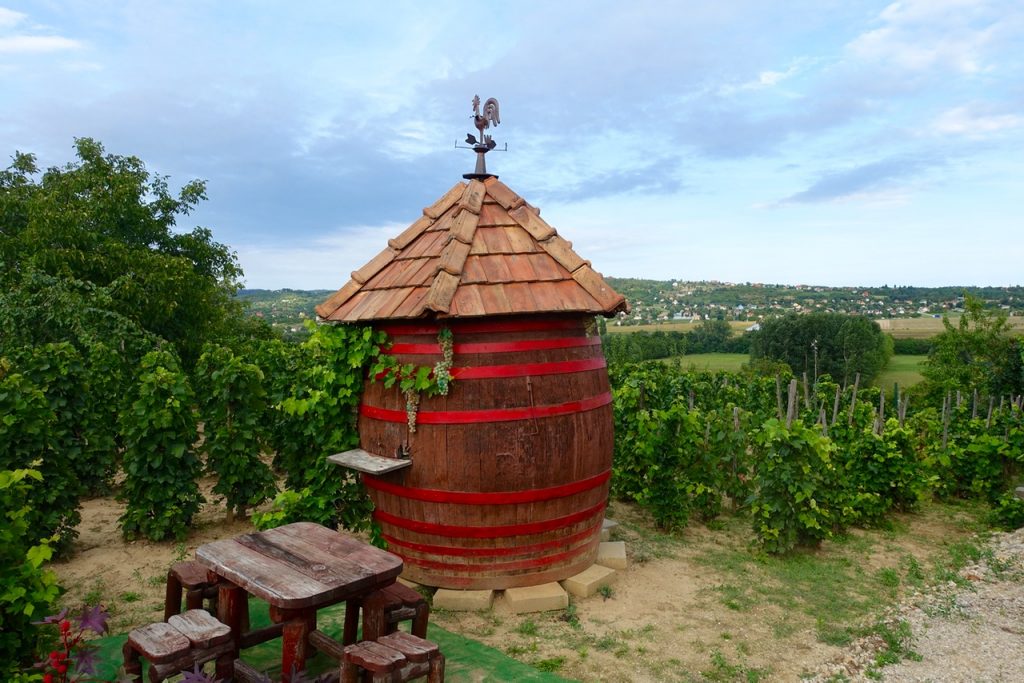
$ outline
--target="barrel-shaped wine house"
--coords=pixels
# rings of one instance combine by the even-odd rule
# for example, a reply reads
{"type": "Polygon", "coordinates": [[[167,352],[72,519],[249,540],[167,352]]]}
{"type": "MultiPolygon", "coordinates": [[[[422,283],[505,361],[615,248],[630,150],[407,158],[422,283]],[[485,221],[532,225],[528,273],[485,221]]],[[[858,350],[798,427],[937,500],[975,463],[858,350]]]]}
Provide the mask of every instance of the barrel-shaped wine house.
{"type": "Polygon", "coordinates": [[[555,581],[577,574],[594,562],[608,493],[613,445],[611,396],[594,315],[612,316],[627,304],[524,200],[493,176],[456,185],[316,310],[327,321],[371,323],[389,334],[392,344],[388,351],[401,363],[432,367],[442,359],[441,329],[450,329],[453,348],[452,383],[446,396],[421,397],[411,430],[406,397],[397,389],[368,377],[359,415],[360,446],[364,452],[387,458],[409,458],[411,465],[379,475],[363,474],[390,550],[405,559],[404,576],[427,585],[450,588],[507,588],[555,581]]]}

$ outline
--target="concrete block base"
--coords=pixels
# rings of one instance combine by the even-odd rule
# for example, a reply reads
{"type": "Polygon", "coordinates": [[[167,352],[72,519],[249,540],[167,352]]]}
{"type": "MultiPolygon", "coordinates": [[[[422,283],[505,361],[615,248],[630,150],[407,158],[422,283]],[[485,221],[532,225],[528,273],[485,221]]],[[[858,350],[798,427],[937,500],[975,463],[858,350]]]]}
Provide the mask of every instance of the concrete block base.
{"type": "Polygon", "coordinates": [[[603,520],[602,527],[600,534],[600,541],[605,542],[610,541],[612,532],[618,525],[618,523],[607,518],[603,520]]]}
{"type": "Polygon", "coordinates": [[[581,598],[589,597],[597,593],[600,588],[612,584],[616,576],[615,569],[595,564],[586,570],[563,581],[562,585],[568,593],[581,598]]]}
{"type": "Polygon", "coordinates": [[[512,588],[506,589],[504,593],[505,603],[513,613],[519,613],[558,610],[568,607],[569,602],[568,593],[556,582],[535,586],[512,588]]]}
{"type": "Polygon", "coordinates": [[[457,590],[440,588],[435,592],[432,603],[434,607],[452,611],[477,611],[491,609],[494,597],[494,592],[490,590],[457,590]]]}
{"type": "Polygon", "coordinates": [[[623,570],[627,568],[627,561],[625,543],[621,541],[616,542],[600,542],[596,563],[606,567],[623,570]]]}

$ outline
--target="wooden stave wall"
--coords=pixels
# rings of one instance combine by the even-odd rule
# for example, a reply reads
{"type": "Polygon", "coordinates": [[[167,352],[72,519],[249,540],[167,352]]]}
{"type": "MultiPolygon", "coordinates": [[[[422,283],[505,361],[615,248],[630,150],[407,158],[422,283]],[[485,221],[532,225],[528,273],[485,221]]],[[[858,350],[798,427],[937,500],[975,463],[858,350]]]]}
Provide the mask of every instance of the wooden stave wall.
{"type": "MultiPolygon", "coordinates": [[[[612,413],[607,371],[602,367],[562,374],[530,376],[534,406],[555,405],[592,396],[605,404],[578,412],[529,420],[460,425],[419,424],[415,434],[408,435],[414,462],[411,468],[367,480],[390,548],[406,560],[405,577],[428,585],[465,589],[502,588],[539,584],[572,576],[591,565],[595,559],[609,486],[612,448],[612,413]],[[374,488],[375,480],[416,489],[494,493],[539,489],[542,497],[557,493],[558,497],[524,504],[478,505],[417,501],[374,488]],[[560,520],[559,528],[492,538],[451,537],[444,529],[440,533],[399,528],[387,519],[389,515],[433,525],[484,527],[531,525],[560,520]],[[577,487],[587,481],[585,490],[565,495],[563,489],[577,487]],[[544,546],[512,553],[510,547],[544,546]],[[457,554],[447,554],[439,548],[454,548],[457,554]],[[489,549],[498,554],[480,555],[489,549]]],[[[586,334],[587,317],[556,317],[444,323],[452,329],[456,345],[455,367],[603,360],[599,340],[586,334]],[[561,339],[583,340],[587,345],[553,349],[472,354],[459,353],[460,344],[561,339]],[[523,324],[535,329],[509,330],[523,324]],[[490,325],[502,331],[480,331],[490,325]]],[[[488,408],[520,408],[530,404],[526,376],[499,380],[456,380],[448,397],[421,398],[420,413],[488,408]]],[[[379,421],[361,413],[359,423],[362,448],[372,452],[391,456],[408,433],[405,424],[379,421]]],[[[419,323],[405,325],[389,323],[387,329],[396,345],[436,343],[438,325],[419,323]]],[[[385,390],[380,382],[367,381],[363,404],[404,412],[404,400],[397,389],[385,390]]],[[[433,364],[440,355],[395,354],[400,363],[433,364]]]]}

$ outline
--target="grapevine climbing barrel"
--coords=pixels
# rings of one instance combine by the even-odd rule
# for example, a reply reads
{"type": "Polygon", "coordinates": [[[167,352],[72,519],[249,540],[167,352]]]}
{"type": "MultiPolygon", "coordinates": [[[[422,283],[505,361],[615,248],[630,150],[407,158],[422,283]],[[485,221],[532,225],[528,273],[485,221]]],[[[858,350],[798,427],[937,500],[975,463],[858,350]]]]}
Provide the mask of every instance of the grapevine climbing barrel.
{"type": "Polygon", "coordinates": [[[387,388],[376,378],[368,378],[358,418],[362,449],[383,456],[412,458],[412,466],[382,475],[363,475],[389,550],[404,558],[406,578],[431,586],[467,589],[498,589],[539,584],[571,577],[595,561],[608,493],[613,449],[612,401],[605,362],[592,316],[573,316],[501,317],[416,322],[388,321],[381,326],[394,342],[388,351],[400,363],[431,367],[443,359],[439,333],[446,326],[453,337],[452,383],[446,396],[422,396],[418,406],[410,406],[397,385],[387,388]],[[415,432],[409,426],[411,411],[415,410],[415,432]]]}

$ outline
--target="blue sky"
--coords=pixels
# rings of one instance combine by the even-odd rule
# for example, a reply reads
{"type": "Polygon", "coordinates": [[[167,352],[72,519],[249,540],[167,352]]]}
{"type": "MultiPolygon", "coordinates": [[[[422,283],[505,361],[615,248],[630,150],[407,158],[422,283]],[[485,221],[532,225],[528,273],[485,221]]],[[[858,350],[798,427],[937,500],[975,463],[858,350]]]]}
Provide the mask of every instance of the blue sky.
{"type": "Polygon", "coordinates": [[[500,99],[502,125],[491,133],[510,151],[488,155],[489,169],[543,211],[543,216],[605,275],[826,285],[941,284],[1024,285],[1024,4],[1018,0],[913,0],[902,2],[763,2],[357,3],[0,1],[0,150],[8,161],[15,150],[35,152],[44,166],[70,161],[74,136],[95,137],[113,153],[137,155],[176,187],[195,177],[207,180],[209,199],[182,227],[205,226],[237,252],[249,287],[336,288],[472,167],[473,154],[452,147],[469,132],[472,95],[500,99]]]}

